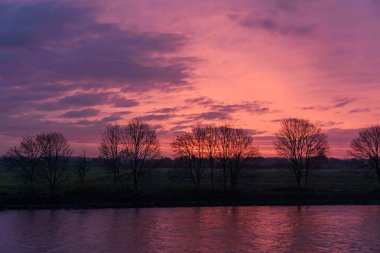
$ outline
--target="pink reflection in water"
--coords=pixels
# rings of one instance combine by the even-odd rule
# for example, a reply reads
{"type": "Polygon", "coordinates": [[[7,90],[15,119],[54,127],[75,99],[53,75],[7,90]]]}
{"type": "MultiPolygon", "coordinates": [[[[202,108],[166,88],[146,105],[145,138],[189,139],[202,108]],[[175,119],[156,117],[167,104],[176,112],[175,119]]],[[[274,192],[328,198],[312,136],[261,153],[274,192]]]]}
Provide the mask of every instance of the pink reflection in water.
{"type": "Polygon", "coordinates": [[[95,252],[280,252],[380,252],[380,206],[319,206],[299,207],[289,206],[287,207],[226,207],[127,209],[73,210],[10,211],[0,212],[0,252],[76,252],[80,253],[95,252]]]}

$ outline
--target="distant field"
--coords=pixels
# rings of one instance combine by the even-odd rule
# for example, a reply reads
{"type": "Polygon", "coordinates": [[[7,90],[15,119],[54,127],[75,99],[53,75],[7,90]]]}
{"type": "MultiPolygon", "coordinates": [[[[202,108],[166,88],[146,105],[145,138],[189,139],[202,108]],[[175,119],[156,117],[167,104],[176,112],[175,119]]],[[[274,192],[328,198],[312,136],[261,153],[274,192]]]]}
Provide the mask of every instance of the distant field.
{"type": "MultiPolygon", "coordinates": [[[[326,168],[312,171],[309,181],[309,190],[335,192],[355,192],[372,191],[380,188],[376,179],[372,174],[357,168],[340,168],[326,168]]],[[[258,168],[256,169],[246,169],[239,183],[239,191],[246,193],[266,191],[284,191],[295,187],[295,180],[291,170],[284,168],[258,168]]],[[[144,193],[164,194],[168,193],[173,194],[193,191],[192,184],[190,180],[181,176],[180,169],[166,168],[150,169],[141,183],[141,191],[144,193]]],[[[98,165],[92,165],[86,179],[85,189],[89,191],[104,192],[113,191],[113,183],[112,176],[108,174],[104,168],[98,165]]],[[[7,171],[3,168],[0,168],[0,193],[10,192],[22,192],[27,190],[27,187],[22,183],[21,179],[17,178],[14,172],[7,171]]],[[[60,192],[71,192],[80,189],[79,181],[73,173],[69,172],[66,182],[59,188],[60,192]]],[[[210,190],[210,175],[206,172],[203,177],[203,182],[200,190],[206,192],[210,190]]],[[[220,172],[216,177],[216,191],[222,191],[220,172]]],[[[43,185],[40,184],[39,191],[46,191],[43,185]]]]}

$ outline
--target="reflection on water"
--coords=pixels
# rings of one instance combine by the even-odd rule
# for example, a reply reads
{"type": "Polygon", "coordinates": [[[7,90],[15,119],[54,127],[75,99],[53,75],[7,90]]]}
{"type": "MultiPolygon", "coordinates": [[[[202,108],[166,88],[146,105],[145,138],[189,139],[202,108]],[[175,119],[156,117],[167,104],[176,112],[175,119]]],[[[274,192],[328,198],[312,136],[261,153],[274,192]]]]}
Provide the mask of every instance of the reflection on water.
{"type": "Polygon", "coordinates": [[[257,252],[380,252],[380,206],[319,206],[297,207],[290,206],[286,207],[231,207],[124,209],[78,210],[68,210],[6,211],[0,212],[0,253],[26,252],[116,252],[257,252]]]}

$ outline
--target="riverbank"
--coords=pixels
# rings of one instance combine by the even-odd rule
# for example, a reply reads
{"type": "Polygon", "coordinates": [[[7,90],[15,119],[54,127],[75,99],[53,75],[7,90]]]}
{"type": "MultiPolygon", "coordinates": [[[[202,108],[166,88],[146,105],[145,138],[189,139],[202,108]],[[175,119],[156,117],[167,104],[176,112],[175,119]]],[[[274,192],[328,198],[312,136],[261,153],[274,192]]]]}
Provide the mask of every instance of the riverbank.
{"type": "Polygon", "coordinates": [[[17,176],[10,171],[0,170],[0,209],[41,209],[64,208],[123,208],[146,207],[180,207],[203,206],[243,206],[266,205],[325,205],[380,204],[380,196],[379,185],[376,177],[364,176],[362,170],[330,164],[331,168],[313,171],[309,183],[309,190],[296,191],[294,177],[289,170],[278,168],[265,168],[250,170],[246,170],[239,183],[239,192],[235,194],[224,194],[220,178],[216,182],[213,193],[208,180],[210,175],[206,173],[199,191],[195,191],[191,181],[176,174],[178,170],[174,168],[164,169],[160,168],[152,169],[142,182],[139,195],[132,194],[132,187],[128,185],[122,189],[116,190],[113,184],[113,178],[101,167],[93,167],[86,180],[85,187],[81,188],[77,178],[72,175],[61,185],[57,189],[58,194],[52,198],[48,193],[49,189],[41,182],[35,189],[38,193],[31,197],[29,188],[17,176]]]}
{"type": "Polygon", "coordinates": [[[21,209],[77,209],[100,208],[140,208],[163,207],[186,207],[221,206],[261,206],[266,205],[270,206],[307,205],[380,205],[380,192],[326,192],[292,191],[290,192],[264,192],[248,194],[230,194],[226,195],[221,193],[200,193],[159,196],[148,195],[143,196],[116,194],[100,194],[58,195],[53,197],[44,195],[31,196],[24,194],[6,194],[0,196],[0,210],[21,209]]]}

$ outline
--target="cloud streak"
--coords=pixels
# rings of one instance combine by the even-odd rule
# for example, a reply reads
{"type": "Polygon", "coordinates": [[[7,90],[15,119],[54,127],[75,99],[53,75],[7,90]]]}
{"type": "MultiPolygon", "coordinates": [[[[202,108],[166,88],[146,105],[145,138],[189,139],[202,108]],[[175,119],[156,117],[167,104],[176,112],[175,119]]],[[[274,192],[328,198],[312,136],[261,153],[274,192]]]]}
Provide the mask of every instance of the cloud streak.
{"type": "Polygon", "coordinates": [[[243,27],[251,29],[259,29],[270,32],[277,33],[283,35],[295,36],[304,37],[312,35],[315,31],[315,25],[300,25],[286,24],[282,24],[277,21],[273,19],[268,18],[260,19],[253,19],[249,17],[245,17],[245,18],[238,20],[238,24],[243,27]]]}
{"type": "Polygon", "coordinates": [[[342,108],[348,105],[353,103],[356,99],[354,98],[338,98],[333,101],[332,104],[328,105],[322,105],[312,106],[302,107],[303,110],[310,110],[325,111],[333,109],[337,109],[342,108]]]}

